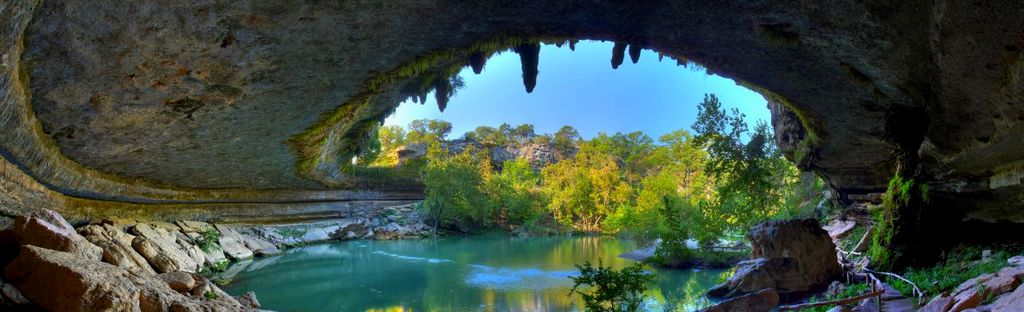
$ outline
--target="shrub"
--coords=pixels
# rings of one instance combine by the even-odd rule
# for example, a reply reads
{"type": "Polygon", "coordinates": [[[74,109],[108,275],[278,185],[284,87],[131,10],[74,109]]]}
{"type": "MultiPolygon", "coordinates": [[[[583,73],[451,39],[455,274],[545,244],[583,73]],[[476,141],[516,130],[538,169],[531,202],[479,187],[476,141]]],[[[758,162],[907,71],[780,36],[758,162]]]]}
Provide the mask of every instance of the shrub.
{"type": "Polygon", "coordinates": [[[211,228],[207,230],[199,233],[200,235],[197,242],[201,250],[205,252],[210,252],[218,248],[220,248],[218,242],[219,242],[220,234],[215,228],[211,228]]]}
{"type": "MultiPolygon", "coordinates": [[[[929,297],[945,291],[951,290],[970,279],[983,274],[996,272],[1006,264],[1006,260],[1009,256],[1007,252],[1001,251],[994,252],[987,261],[981,262],[981,248],[975,247],[960,247],[949,252],[946,259],[932,267],[913,269],[908,270],[903,276],[914,283],[929,297]]],[[[889,279],[889,283],[904,294],[911,294],[912,286],[897,279],[889,279]]]]}
{"type": "Polygon", "coordinates": [[[595,312],[628,312],[637,311],[642,307],[644,298],[643,293],[654,279],[653,275],[644,271],[642,264],[636,263],[619,271],[614,270],[610,267],[605,267],[600,263],[595,268],[589,261],[581,265],[575,265],[579,271],[579,276],[570,276],[574,283],[569,295],[579,294],[584,302],[586,311],[595,312]],[[586,292],[580,290],[581,285],[591,290],[586,292]]]}

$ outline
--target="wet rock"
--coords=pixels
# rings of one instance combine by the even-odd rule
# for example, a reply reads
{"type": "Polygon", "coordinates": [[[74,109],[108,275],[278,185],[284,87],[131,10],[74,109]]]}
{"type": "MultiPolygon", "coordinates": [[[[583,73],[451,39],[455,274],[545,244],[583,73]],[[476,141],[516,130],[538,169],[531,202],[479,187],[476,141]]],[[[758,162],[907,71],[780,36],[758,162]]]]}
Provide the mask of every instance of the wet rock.
{"type": "Polygon", "coordinates": [[[151,275],[157,274],[146,259],[135,250],[132,244],[135,237],[110,224],[92,224],[82,227],[79,231],[87,240],[103,249],[102,261],[140,274],[151,275]]]}
{"type": "Polygon", "coordinates": [[[779,293],[774,289],[765,289],[759,291],[723,301],[713,306],[700,310],[703,312],[767,312],[773,310],[775,306],[779,304],[779,293]]]}
{"type": "Polygon", "coordinates": [[[31,245],[75,254],[88,259],[101,260],[103,249],[93,244],[77,233],[71,225],[53,210],[43,209],[24,215],[18,216],[12,228],[16,241],[23,245],[31,245]]]}
{"type": "Polygon", "coordinates": [[[109,264],[80,257],[79,255],[31,246],[22,246],[18,256],[5,270],[6,275],[11,283],[15,285],[27,299],[43,308],[54,311],[105,311],[109,310],[130,311],[140,311],[138,304],[139,288],[127,281],[128,271],[109,264]]]}
{"type": "Polygon", "coordinates": [[[215,227],[220,233],[219,243],[225,254],[230,258],[236,260],[249,258],[253,257],[253,252],[244,245],[244,241],[238,233],[231,228],[221,225],[215,225],[215,227]]]}
{"type": "Polygon", "coordinates": [[[802,220],[768,221],[754,227],[749,235],[752,245],[752,259],[738,264],[736,273],[724,283],[716,286],[709,290],[708,295],[714,297],[732,297],[774,287],[780,294],[804,292],[825,287],[830,282],[842,274],[842,270],[838,262],[833,242],[827,232],[823,230],[815,218],[802,220]]]}

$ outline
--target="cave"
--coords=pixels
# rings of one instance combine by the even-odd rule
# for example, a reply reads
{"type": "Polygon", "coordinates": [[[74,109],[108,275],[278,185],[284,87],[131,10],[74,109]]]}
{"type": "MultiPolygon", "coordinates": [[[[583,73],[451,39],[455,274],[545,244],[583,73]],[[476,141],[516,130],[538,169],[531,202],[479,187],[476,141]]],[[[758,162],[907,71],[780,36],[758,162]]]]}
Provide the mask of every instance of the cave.
{"type": "Polygon", "coordinates": [[[1024,223],[1024,54],[1024,4],[1013,2],[899,1],[840,1],[825,3],[760,1],[687,2],[683,1],[618,2],[600,1],[361,1],[292,3],[283,1],[142,1],[138,2],[9,0],[0,7],[0,205],[6,224],[19,214],[47,206],[77,224],[113,216],[163,220],[240,221],[301,220],[337,214],[338,206],[353,208],[415,202],[423,198],[421,189],[363,189],[350,183],[338,164],[357,152],[369,126],[380,122],[405,98],[425,98],[424,78],[434,79],[429,89],[445,90],[444,77],[466,66],[483,67],[489,54],[510,49],[522,56],[525,88],[529,93],[537,83],[536,54],[541,43],[573,44],[579,39],[617,42],[612,67],[645,48],[681,62],[693,62],[761,93],[770,104],[777,143],[789,160],[824,179],[841,205],[848,207],[880,202],[894,175],[928,186],[930,200],[916,208],[915,225],[902,244],[916,245],[905,264],[924,262],[950,243],[1016,234],[1024,223]]]}

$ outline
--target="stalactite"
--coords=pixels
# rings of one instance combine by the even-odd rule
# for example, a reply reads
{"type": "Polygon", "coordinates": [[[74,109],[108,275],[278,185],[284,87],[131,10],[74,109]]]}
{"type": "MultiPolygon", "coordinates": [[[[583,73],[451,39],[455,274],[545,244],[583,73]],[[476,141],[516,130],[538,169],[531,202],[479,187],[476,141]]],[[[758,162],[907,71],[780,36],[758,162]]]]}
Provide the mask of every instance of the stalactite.
{"type": "Polygon", "coordinates": [[[527,93],[532,93],[536,85],[537,81],[539,61],[540,45],[537,43],[526,43],[528,44],[523,44],[514,49],[520,56],[522,67],[522,75],[525,88],[527,93]]]}
{"type": "Polygon", "coordinates": [[[569,40],[569,47],[571,51],[575,51],[575,48],[576,44],[579,40],[572,39],[574,40],[569,40]]]}
{"type": "Polygon", "coordinates": [[[487,56],[482,52],[478,51],[473,53],[469,57],[469,62],[475,74],[480,75],[483,70],[487,60],[487,56]]]}
{"type": "Polygon", "coordinates": [[[635,44],[631,44],[629,47],[629,53],[631,60],[633,64],[637,64],[639,60],[642,50],[642,49],[639,45],[635,44]]]}
{"type": "Polygon", "coordinates": [[[658,61],[660,62],[662,61],[664,57],[664,53],[662,52],[658,52],[658,61]]]}
{"type": "Polygon", "coordinates": [[[613,48],[612,55],[611,64],[613,69],[616,69],[623,63],[626,46],[626,44],[622,43],[615,43],[613,48]]]}
{"type": "Polygon", "coordinates": [[[435,79],[435,97],[438,107],[441,112],[444,112],[449,100],[449,94],[451,87],[451,83],[449,79],[435,79]]]}

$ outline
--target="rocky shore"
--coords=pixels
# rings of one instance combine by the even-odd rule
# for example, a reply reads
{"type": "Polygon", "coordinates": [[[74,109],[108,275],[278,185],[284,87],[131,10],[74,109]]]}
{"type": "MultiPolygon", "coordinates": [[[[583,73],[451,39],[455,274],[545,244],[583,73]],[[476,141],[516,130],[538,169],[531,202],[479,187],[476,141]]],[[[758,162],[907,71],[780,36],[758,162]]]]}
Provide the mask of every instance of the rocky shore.
{"type": "Polygon", "coordinates": [[[128,220],[100,220],[75,228],[56,212],[44,209],[18,216],[12,225],[0,231],[0,263],[4,268],[0,291],[0,309],[31,310],[38,308],[55,311],[255,311],[261,308],[253,292],[237,297],[229,296],[206,277],[211,273],[222,271],[232,262],[279,254],[288,247],[327,241],[355,239],[397,239],[418,238],[429,234],[429,230],[411,204],[386,208],[349,218],[286,224],[216,224],[194,221],[167,222],[128,220]]]}

